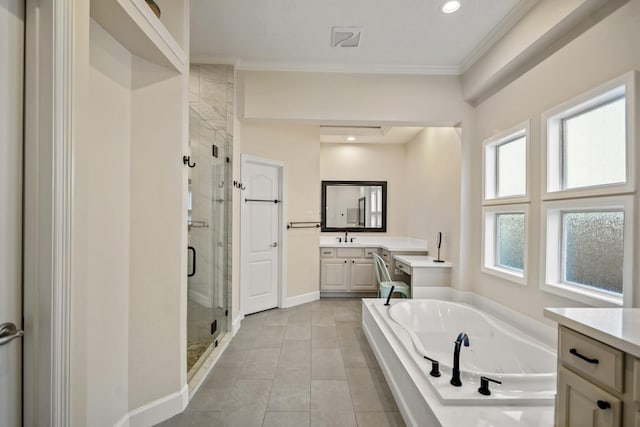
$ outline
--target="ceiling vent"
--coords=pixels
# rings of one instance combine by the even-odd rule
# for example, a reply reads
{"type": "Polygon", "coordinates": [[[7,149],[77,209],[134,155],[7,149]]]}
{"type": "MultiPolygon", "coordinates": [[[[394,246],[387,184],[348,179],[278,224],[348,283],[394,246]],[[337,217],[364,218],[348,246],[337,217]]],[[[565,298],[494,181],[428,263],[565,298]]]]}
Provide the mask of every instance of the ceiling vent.
{"type": "Polygon", "coordinates": [[[362,27],[332,27],[332,47],[345,48],[351,48],[358,47],[360,42],[362,31],[362,27]]]}

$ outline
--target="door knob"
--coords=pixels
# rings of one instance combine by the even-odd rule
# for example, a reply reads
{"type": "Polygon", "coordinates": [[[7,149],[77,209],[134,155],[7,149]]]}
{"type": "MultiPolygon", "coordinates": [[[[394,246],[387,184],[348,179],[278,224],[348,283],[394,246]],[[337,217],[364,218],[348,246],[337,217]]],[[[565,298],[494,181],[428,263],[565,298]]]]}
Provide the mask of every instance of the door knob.
{"type": "Polygon", "coordinates": [[[278,243],[277,242],[273,242],[271,246],[272,247],[278,247],[278,243]]]}
{"type": "Polygon", "coordinates": [[[14,323],[7,322],[0,325],[0,345],[6,344],[15,339],[24,336],[24,330],[18,330],[14,323]]]}

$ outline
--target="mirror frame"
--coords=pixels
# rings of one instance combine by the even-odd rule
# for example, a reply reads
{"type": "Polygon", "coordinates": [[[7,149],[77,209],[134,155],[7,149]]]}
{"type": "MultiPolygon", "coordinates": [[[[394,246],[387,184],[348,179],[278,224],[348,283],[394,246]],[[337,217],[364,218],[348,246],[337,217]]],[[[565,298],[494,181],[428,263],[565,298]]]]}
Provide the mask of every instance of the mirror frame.
{"type": "Polygon", "coordinates": [[[346,231],[351,232],[386,232],[387,220],[387,181],[344,181],[322,180],[322,186],[321,209],[321,232],[342,232],[346,231]],[[354,227],[327,227],[326,222],[326,206],[327,186],[382,186],[382,227],[378,228],[368,227],[364,228],[354,227]]]}

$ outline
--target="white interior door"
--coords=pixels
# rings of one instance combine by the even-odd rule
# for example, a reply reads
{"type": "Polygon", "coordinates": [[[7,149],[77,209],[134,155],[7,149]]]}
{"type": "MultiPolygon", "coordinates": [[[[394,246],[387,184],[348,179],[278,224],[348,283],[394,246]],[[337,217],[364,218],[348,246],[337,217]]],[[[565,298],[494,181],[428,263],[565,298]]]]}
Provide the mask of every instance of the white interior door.
{"type": "Polygon", "coordinates": [[[245,190],[241,192],[242,214],[242,272],[241,279],[243,308],[242,312],[246,315],[278,306],[279,286],[281,275],[280,269],[281,265],[281,226],[282,204],[281,200],[282,178],[282,166],[268,161],[244,156],[242,168],[242,181],[245,186],[245,190]]]}
{"type": "Polygon", "coordinates": [[[24,0],[0,0],[0,210],[0,425],[10,427],[22,425],[22,343],[20,339],[22,323],[22,281],[21,277],[22,255],[22,157],[23,135],[23,106],[24,0]]]}

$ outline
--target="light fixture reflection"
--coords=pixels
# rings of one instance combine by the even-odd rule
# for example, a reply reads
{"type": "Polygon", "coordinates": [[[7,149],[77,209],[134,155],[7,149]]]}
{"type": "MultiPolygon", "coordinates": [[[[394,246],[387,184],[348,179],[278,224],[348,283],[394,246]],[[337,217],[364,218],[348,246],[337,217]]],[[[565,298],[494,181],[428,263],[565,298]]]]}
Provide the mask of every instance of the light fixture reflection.
{"type": "Polygon", "coordinates": [[[443,13],[450,14],[456,12],[461,6],[460,2],[458,1],[446,1],[448,2],[444,3],[441,9],[443,13]]]}
{"type": "Polygon", "coordinates": [[[351,142],[356,140],[356,138],[352,136],[348,136],[350,137],[347,137],[347,141],[350,141],[351,142]]]}

